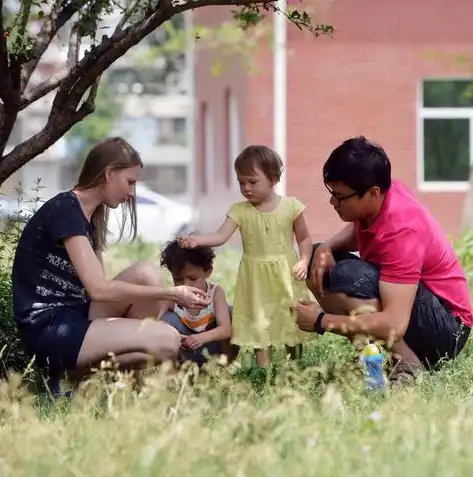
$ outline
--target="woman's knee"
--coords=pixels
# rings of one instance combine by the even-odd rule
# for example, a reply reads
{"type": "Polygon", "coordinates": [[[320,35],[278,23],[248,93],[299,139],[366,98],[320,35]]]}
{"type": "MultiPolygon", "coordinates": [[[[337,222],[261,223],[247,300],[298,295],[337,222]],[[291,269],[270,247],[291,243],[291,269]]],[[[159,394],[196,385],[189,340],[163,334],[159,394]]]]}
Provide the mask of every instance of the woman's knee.
{"type": "Polygon", "coordinates": [[[140,260],[133,265],[130,269],[130,273],[132,276],[130,281],[131,281],[137,284],[144,285],[159,286],[163,284],[162,277],[156,265],[152,262],[148,260],[140,260]]]}
{"type": "Polygon", "coordinates": [[[181,344],[181,336],[177,330],[167,323],[157,322],[153,328],[148,330],[143,345],[143,352],[153,356],[156,361],[161,362],[170,360],[172,361],[176,360],[178,355],[181,344]]]}

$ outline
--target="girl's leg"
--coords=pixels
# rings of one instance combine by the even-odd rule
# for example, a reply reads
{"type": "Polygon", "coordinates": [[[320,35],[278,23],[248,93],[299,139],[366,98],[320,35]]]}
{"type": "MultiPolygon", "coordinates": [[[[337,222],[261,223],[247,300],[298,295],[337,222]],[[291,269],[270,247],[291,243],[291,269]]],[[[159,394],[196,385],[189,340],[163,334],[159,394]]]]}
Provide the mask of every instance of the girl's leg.
{"type": "Polygon", "coordinates": [[[287,346],[286,344],[286,353],[290,355],[290,359],[293,360],[297,360],[301,359],[302,355],[302,344],[298,344],[295,346],[287,346]]]}
{"type": "Polygon", "coordinates": [[[268,347],[270,348],[262,349],[255,349],[256,366],[260,367],[268,367],[271,363],[272,359],[272,347],[268,347]]]}

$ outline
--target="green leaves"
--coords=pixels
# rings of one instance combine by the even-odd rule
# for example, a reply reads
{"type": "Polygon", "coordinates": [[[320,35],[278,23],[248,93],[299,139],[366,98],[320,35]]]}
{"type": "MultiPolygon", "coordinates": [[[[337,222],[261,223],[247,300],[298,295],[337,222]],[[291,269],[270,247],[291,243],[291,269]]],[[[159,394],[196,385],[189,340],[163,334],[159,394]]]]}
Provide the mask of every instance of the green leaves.
{"type": "Polygon", "coordinates": [[[262,22],[265,17],[264,12],[272,12],[283,15],[292,23],[301,30],[305,29],[317,36],[321,34],[333,34],[333,26],[324,24],[313,25],[309,13],[295,8],[290,8],[286,13],[278,7],[276,2],[269,3],[257,3],[244,6],[237,10],[232,11],[233,18],[237,24],[242,30],[246,31],[250,28],[255,26],[262,22]]]}
{"type": "Polygon", "coordinates": [[[260,12],[260,8],[256,5],[248,5],[250,6],[245,6],[238,10],[233,10],[232,13],[233,17],[237,24],[241,28],[245,31],[261,22],[265,16],[260,12]]]}

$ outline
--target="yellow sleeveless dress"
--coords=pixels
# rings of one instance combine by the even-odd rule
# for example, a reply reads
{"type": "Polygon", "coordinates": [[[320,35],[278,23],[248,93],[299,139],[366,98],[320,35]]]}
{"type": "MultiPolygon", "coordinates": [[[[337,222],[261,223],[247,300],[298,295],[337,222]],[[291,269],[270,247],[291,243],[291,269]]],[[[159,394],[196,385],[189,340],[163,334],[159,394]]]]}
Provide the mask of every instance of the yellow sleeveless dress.
{"type": "Polygon", "coordinates": [[[295,252],[293,223],[306,207],[295,197],[281,197],[279,205],[274,211],[267,213],[260,212],[248,201],[234,203],[226,215],[238,224],[242,241],[243,251],[236,282],[232,321],[233,334],[232,343],[241,346],[256,348],[285,345],[293,346],[300,343],[314,340],[316,334],[300,330],[295,322],[295,313],[291,311],[298,299],[310,299],[310,293],[304,281],[296,280],[292,274],[292,269],[298,258],[295,252]]]}

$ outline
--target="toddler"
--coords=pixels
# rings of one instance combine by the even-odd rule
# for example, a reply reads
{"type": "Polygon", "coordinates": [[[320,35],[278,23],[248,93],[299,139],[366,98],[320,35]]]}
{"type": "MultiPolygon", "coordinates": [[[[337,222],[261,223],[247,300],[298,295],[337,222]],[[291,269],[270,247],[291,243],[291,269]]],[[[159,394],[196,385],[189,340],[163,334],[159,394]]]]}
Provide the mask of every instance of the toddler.
{"type": "Polygon", "coordinates": [[[253,145],[243,150],[235,161],[235,169],[242,194],[245,199],[232,205],[224,222],[215,233],[203,235],[191,235],[181,239],[182,246],[190,248],[209,246],[214,247],[224,245],[238,228],[242,239],[243,253],[238,271],[232,321],[233,332],[232,343],[241,346],[248,346],[255,350],[257,366],[267,366],[271,360],[271,347],[284,344],[293,358],[300,355],[301,343],[314,339],[314,334],[300,330],[295,323],[294,306],[298,300],[308,300],[310,296],[305,281],[312,248],[312,244],[304,216],[305,207],[297,198],[277,196],[274,188],[280,179],[283,165],[277,153],[265,146],[253,145]],[[299,250],[299,258],[294,251],[294,236],[299,250]]]}
{"type": "Polygon", "coordinates": [[[181,361],[189,360],[195,362],[200,366],[206,361],[203,351],[205,348],[210,355],[226,355],[229,363],[235,359],[237,352],[237,347],[231,345],[230,340],[232,333],[230,310],[227,304],[224,289],[219,285],[209,280],[213,268],[214,252],[210,247],[202,246],[191,249],[183,248],[177,239],[168,243],[161,255],[161,265],[169,270],[172,276],[175,286],[186,285],[198,288],[206,292],[210,300],[210,304],[203,309],[184,308],[176,304],[166,302],[158,318],[173,326],[182,336],[181,355],[181,361]]]}

